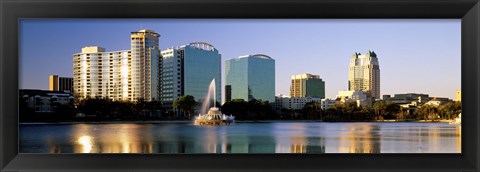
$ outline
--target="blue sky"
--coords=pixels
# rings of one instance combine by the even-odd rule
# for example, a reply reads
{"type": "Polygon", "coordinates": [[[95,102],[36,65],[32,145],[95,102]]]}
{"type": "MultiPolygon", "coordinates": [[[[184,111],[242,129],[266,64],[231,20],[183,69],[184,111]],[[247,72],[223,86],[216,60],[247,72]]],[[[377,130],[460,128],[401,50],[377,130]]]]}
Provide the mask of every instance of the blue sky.
{"type": "Polygon", "coordinates": [[[306,73],[318,74],[326,83],[326,98],[334,98],[338,91],[347,89],[349,60],[354,52],[365,53],[369,50],[375,51],[379,59],[381,74],[381,95],[412,92],[429,94],[430,96],[454,98],[456,89],[461,89],[461,44],[460,19],[412,20],[349,20],[315,19],[290,20],[280,19],[162,19],[94,19],[21,19],[20,24],[20,88],[29,89],[48,89],[48,75],[55,74],[72,77],[72,55],[80,52],[82,47],[92,45],[101,46],[110,51],[129,49],[130,32],[146,28],[154,30],[161,35],[159,43],[162,50],[196,41],[208,42],[216,47],[222,55],[222,73],[225,60],[248,54],[267,54],[276,60],[276,94],[289,94],[290,80],[291,75],[306,73]]]}

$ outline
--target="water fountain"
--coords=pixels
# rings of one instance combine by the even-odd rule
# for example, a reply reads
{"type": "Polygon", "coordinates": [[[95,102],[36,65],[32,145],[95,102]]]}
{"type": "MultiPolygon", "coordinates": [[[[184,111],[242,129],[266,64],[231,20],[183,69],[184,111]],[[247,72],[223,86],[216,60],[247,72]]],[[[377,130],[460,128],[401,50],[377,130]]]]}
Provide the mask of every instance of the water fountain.
{"type": "Polygon", "coordinates": [[[194,124],[197,125],[228,125],[234,122],[234,116],[230,115],[228,116],[224,114],[222,114],[220,110],[216,106],[216,92],[215,79],[213,79],[210,84],[208,92],[202,104],[201,114],[195,118],[194,124]],[[205,113],[210,104],[212,93],[213,91],[213,107],[210,108],[207,113],[205,113]]]}

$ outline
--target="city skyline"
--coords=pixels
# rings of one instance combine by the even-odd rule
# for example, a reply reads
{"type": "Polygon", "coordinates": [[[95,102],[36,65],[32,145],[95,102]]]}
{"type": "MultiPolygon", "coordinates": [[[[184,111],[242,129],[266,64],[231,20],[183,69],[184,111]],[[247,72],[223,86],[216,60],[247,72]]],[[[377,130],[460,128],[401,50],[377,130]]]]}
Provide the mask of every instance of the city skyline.
{"type": "Polygon", "coordinates": [[[161,50],[182,45],[196,41],[208,42],[215,46],[222,55],[222,90],[225,84],[224,61],[246,54],[267,54],[275,58],[276,64],[276,94],[289,94],[290,84],[290,76],[299,73],[317,73],[325,82],[326,98],[334,98],[338,91],[348,90],[348,63],[352,53],[372,50],[378,54],[382,76],[381,85],[382,89],[380,94],[423,93],[438,97],[455,98],[455,91],[460,88],[460,20],[188,20],[166,19],[164,20],[20,20],[20,89],[48,89],[48,75],[72,76],[72,61],[71,54],[79,53],[81,48],[89,45],[106,47],[107,51],[129,49],[128,32],[139,30],[138,26],[154,30],[161,35],[159,46],[161,50]],[[69,35],[65,41],[63,37],[50,37],[54,34],[69,35]],[[51,60],[58,61],[58,65],[52,65],[51,60]],[[289,30],[292,34],[284,33],[289,30]]]}

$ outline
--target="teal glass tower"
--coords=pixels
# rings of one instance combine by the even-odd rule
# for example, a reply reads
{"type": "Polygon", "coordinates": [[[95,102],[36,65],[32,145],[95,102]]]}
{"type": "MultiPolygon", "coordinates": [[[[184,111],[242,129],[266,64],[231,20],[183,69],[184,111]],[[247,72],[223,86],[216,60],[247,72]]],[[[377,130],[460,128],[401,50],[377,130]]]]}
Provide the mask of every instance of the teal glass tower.
{"type": "MultiPolygon", "coordinates": [[[[224,96],[230,99],[242,99],[246,101],[249,101],[253,99],[267,101],[271,103],[275,102],[275,60],[268,56],[263,54],[257,54],[255,55],[249,55],[241,56],[237,58],[228,60],[225,63],[225,73],[226,77],[225,82],[226,88],[228,88],[228,95],[224,96]]],[[[226,101],[231,101],[227,99],[226,101]]]]}
{"type": "Polygon", "coordinates": [[[161,51],[162,58],[161,77],[162,75],[161,84],[160,99],[166,108],[171,108],[173,102],[181,96],[190,95],[194,97],[197,102],[202,102],[208,92],[211,81],[215,78],[216,96],[216,100],[221,103],[221,55],[215,47],[205,42],[193,42],[189,44],[161,51]]]}

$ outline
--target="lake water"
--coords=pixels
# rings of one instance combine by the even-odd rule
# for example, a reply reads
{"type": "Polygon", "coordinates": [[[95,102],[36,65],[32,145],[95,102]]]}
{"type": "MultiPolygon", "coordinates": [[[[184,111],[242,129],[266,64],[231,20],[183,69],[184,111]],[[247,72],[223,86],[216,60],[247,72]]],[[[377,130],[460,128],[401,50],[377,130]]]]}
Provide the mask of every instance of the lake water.
{"type": "Polygon", "coordinates": [[[335,123],[313,122],[273,122],[269,123],[238,123],[228,126],[196,126],[189,123],[130,124],[21,124],[19,128],[19,153],[25,153],[461,153],[461,126],[444,123],[411,123],[407,122],[395,123],[335,123]]]}

